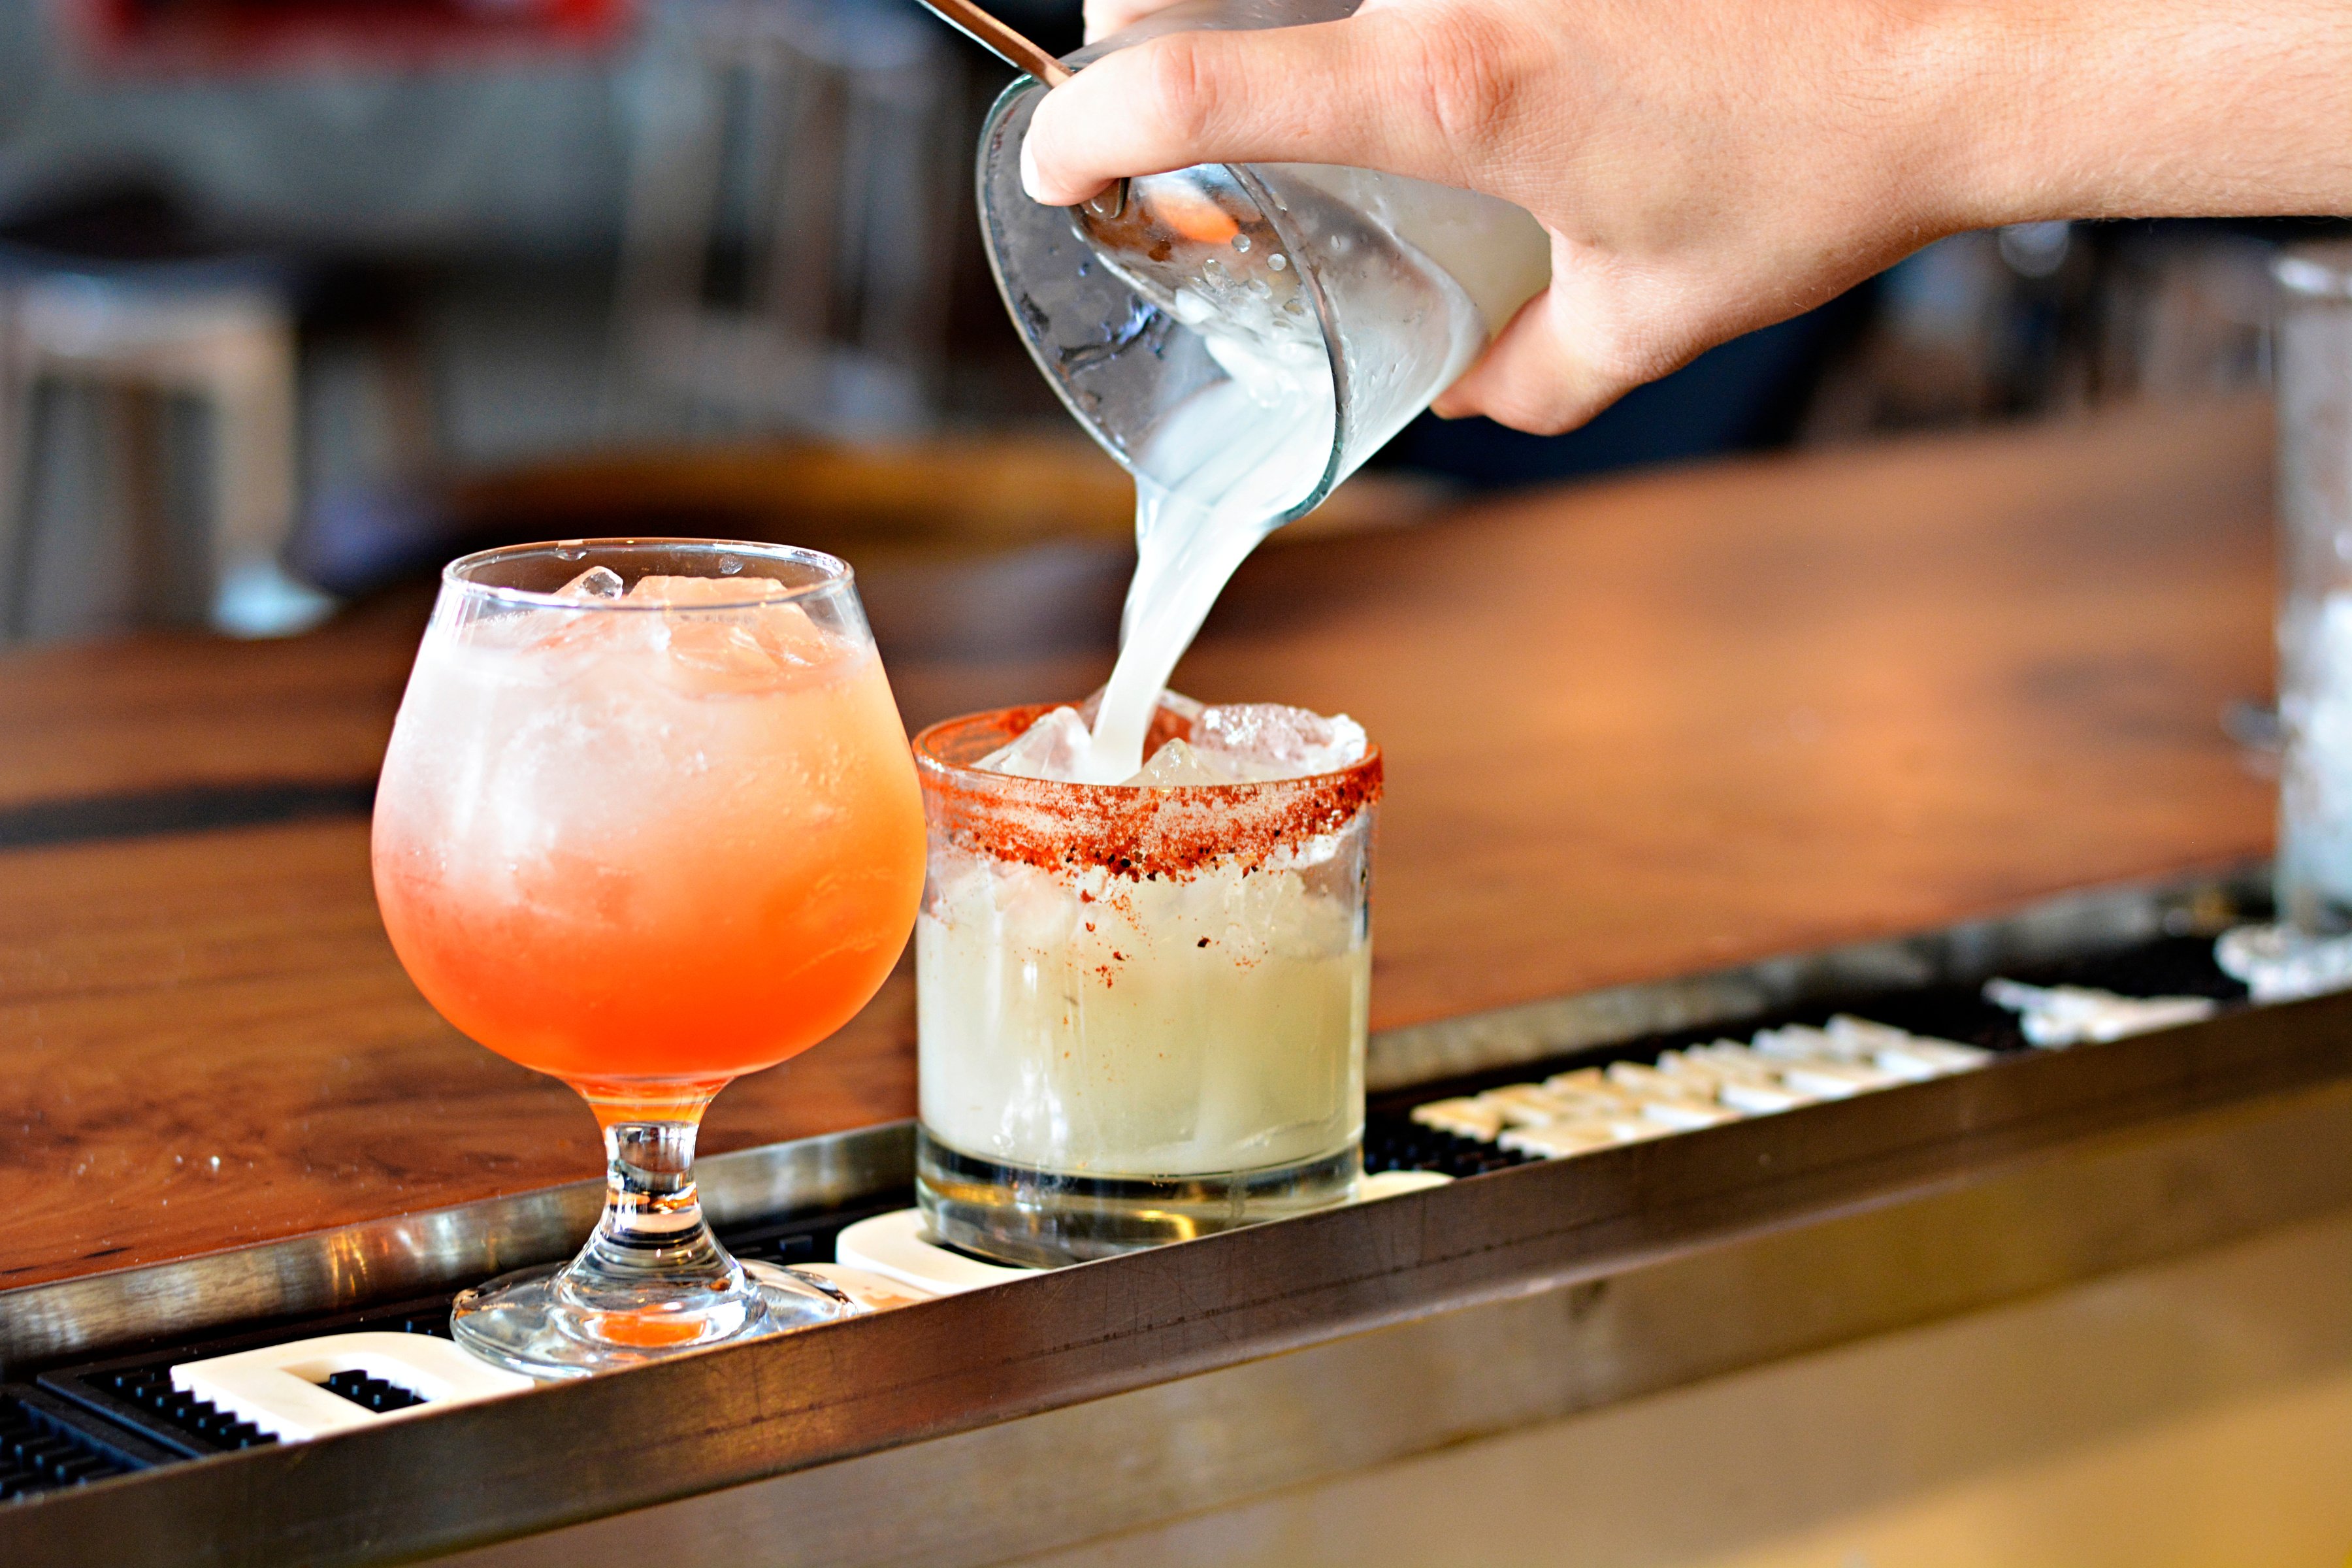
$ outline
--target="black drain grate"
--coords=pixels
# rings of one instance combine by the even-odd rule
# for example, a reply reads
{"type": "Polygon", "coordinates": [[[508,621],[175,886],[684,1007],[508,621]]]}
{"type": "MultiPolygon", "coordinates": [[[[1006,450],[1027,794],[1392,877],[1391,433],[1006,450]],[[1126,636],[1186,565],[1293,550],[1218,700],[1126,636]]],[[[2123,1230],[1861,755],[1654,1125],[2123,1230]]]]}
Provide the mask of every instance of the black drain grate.
{"type": "Polygon", "coordinates": [[[128,1433],[112,1428],[91,1415],[36,1388],[22,1385],[0,1386],[0,1501],[12,1500],[136,1471],[179,1457],[128,1433]]]}
{"type": "Polygon", "coordinates": [[[1364,1169],[1369,1173],[1400,1171],[1431,1171],[1461,1179],[1533,1162],[1533,1157],[1414,1123],[1402,1111],[1389,1110],[1367,1112],[1363,1150],[1364,1169]]]}
{"type": "Polygon", "coordinates": [[[70,1428],[45,1417],[10,1395],[0,1394],[0,1497],[13,1498],[124,1473],[130,1468],[85,1443],[70,1428]]]}
{"type": "Polygon", "coordinates": [[[273,1444],[277,1438],[218,1408],[210,1402],[173,1386],[168,1363],[124,1369],[99,1375],[93,1383],[149,1417],[149,1429],[168,1443],[173,1434],[186,1440],[185,1450],[192,1456],[273,1444]]]}
{"type": "MultiPolygon", "coordinates": [[[[279,1328],[58,1370],[42,1375],[38,1384],[51,1393],[151,1437],[178,1458],[199,1458],[276,1443],[275,1436],[172,1384],[171,1368],[177,1364],[324,1334],[390,1331],[448,1338],[448,1298],[432,1298],[279,1328]]],[[[388,1410],[423,1402],[403,1391],[355,1372],[328,1379],[330,1389],[369,1408],[388,1410]],[[362,1382],[371,1390],[381,1388],[399,1403],[372,1404],[370,1393],[355,1392],[362,1382]]]]}
{"type": "Polygon", "coordinates": [[[350,1401],[373,1412],[385,1413],[414,1407],[427,1403],[423,1397],[395,1384],[355,1370],[331,1374],[323,1383],[326,1388],[350,1401]]]}
{"type": "Polygon", "coordinates": [[[832,1258],[833,1242],[840,1228],[866,1215],[863,1212],[833,1226],[820,1252],[819,1236],[803,1225],[773,1225],[721,1233],[720,1239],[730,1254],[740,1260],[787,1266],[832,1258]]]}
{"type": "MultiPolygon", "coordinates": [[[[171,1368],[177,1364],[312,1337],[348,1332],[394,1331],[449,1338],[450,1296],[438,1296],[54,1369],[40,1375],[37,1388],[13,1388],[0,1397],[0,1411],[15,1421],[22,1400],[37,1401],[50,1424],[104,1432],[125,1427],[126,1448],[87,1447],[89,1438],[69,1439],[53,1461],[37,1443],[38,1460],[19,1483],[11,1461],[0,1459],[0,1501],[73,1482],[49,1479],[40,1464],[73,1468],[80,1479],[274,1444],[277,1438],[172,1384],[171,1368]],[[100,1469],[70,1446],[75,1440],[112,1468],[100,1469]]],[[[911,1193],[900,1192],[887,1198],[819,1215],[730,1227],[719,1234],[738,1258],[782,1265],[830,1259],[839,1230],[855,1221],[911,1205],[911,1193]]],[[[356,1371],[329,1376],[324,1386],[366,1409],[386,1413],[426,1403],[403,1388],[356,1371]]],[[[52,1427],[42,1426],[25,1441],[47,1440],[52,1427]]],[[[13,1441],[17,1428],[9,1424],[4,1430],[13,1441]]]]}

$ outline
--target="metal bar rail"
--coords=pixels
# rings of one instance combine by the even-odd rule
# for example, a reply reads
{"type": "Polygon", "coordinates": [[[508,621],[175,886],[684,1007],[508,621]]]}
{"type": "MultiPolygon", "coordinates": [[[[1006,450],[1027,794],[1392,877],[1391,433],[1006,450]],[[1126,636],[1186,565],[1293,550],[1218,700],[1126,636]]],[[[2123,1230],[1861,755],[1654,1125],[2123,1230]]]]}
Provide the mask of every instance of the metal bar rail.
{"type": "MultiPolygon", "coordinates": [[[[2352,995],[2226,1013],[2205,1023],[1553,1163],[1058,1272],[791,1336],[299,1445],[249,1450],[126,1476],[0,1509],[0,1559],[14,1564],[121,1561],[359,1563],[478,1548],[483,1564],[736,1550],[759,1560],[989,1562],[1159,1517],[1204,1495],[1244,1495],[2163,1258],[2352,1204],[2352,995]]],[[[451,1285],[568,1248],[594,1213],[586,1184],[157,1267],[0,1294],[0,1352],[16,1369],[190,1326],[318,1311],[451,1285]]],[[[1920,984],[2204,922],[2226,899],[2210,884],[2072,901],[2065,911],[1739,973],[1748,980],[1663,988],[1654,1016],[1625,993],[1606,1010],[1633,1035],[1706,1019],[1692,997],[1793,999],[1878,975],[1920,984]],[[1870,954],[1909,954],[1899,975],[1870,954]]],[[[723,1218],[869,1198],[907,1180],[907,1129],[898,1125],[714,1159],[704,1189],[723,1218]]],[[[1448,1066],[1525,1060],[1520,1045],[1449,1047],[1448,1066]]],[[[1477,1020],[1490,1038],[1537,1039],[1541,1020],[1477,1020]]]]}

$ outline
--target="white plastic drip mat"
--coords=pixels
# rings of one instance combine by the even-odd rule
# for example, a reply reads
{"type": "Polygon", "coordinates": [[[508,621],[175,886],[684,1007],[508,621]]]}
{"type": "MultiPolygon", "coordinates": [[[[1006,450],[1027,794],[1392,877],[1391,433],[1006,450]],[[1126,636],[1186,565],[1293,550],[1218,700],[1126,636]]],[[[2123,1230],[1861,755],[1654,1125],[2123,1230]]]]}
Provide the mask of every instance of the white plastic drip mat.
{"type": "MultiPolygon", "coordinates": [[[[1658,1138],[1978,1068],[2036,1048],[2019,1013],[1989,998],[1985,985],[1954,984],[1824,1001],[1763,1018],[1642,1038],[1381,1097],[1369,1109],[1366,1169],[1431,1169],[1465,1178],[1538,1159],[1568,1157],[1627,1142],[1658,1138]],[[1755,1085],[1748,1093],[1718,1087],[1738,1079],[1755,1085]]],[[[2007,972],[2005,978],[2040,987],[2084,987],[2130,997],[2202,998],[2217,1012],[2246,1005],[2246,989],[2215,964],[2210,937],[2166,937],[2120,952],[2007,972]]]]}

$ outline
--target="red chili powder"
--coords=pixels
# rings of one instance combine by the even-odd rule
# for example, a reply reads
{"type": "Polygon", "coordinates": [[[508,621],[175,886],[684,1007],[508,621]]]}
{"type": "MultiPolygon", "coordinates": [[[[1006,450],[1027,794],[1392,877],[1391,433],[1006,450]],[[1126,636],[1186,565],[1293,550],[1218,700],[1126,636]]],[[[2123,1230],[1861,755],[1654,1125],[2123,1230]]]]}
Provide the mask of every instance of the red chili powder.
{"type": "MultiPolygon", "coordinates": [[[[1338,832],[1377,804],[1382,790],[1382,760],[1377,745],[1349,768],[1299,779],[1223,785],[1183,786],[1087,785],[979,772],[972,764],[1015,739],[1056,704],[1030,704],[963,716],[929,727],[915,738],[914,749],[931,827],[967,851],[1045,868],[1100,868],[1131,879],[1192,872],[1217,862],[1253,870],[1277,852],[1320,834],[1338,832]]],[[[1191,721],[1163,707],[1147,736],[1147,755],[1171,739],[1190,738],[1191,721]]]]}

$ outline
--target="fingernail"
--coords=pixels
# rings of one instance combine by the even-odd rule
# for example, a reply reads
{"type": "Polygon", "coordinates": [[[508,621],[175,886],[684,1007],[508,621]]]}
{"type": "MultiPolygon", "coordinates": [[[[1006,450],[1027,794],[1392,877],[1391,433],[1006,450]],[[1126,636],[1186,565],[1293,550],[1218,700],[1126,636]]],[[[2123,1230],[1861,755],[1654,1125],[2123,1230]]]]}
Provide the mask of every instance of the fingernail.
{"type": "Polygon", "coordinates": [[[1040,193],[1042,182],[1028,137],[1024,135],[1020,151],[1019,163],[1022,184],[1024,191],[1032,200],[1046,205],[1045,199],[1040,193]]]}

